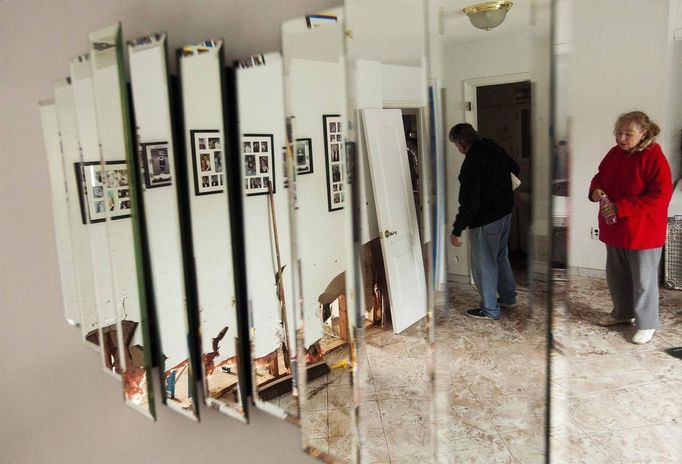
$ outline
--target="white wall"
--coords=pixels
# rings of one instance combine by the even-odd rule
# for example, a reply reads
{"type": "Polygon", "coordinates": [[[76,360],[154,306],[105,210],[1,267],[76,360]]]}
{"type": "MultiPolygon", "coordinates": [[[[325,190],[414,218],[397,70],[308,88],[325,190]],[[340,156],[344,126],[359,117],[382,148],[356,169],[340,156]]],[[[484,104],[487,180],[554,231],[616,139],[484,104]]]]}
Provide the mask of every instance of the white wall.
{"type": "MultiPolygon", "coordinates": [[[[568,111],[572,118],[570,171],[571,175],[571,230],[569,246],[569,265],[582,268],[605,269],[605,247],[601,242],[590,239],[590,228],[597,225],[597,207],[587,199],[587,189],[601,159],[614,144],[612,132],[615,120],[619,114],[636,109],[644,111],[661,126],[660,143],[669,160],[678,160],[672,165],[679,164],[678,147],[670,147],[671,135],[681,129],[679,71],[676,77],[677,90],[670,94],[672,76],[670,59],[673,42],[669,27],[669,10],[676,0],[652,0],[645,3],[634,0],[622,0],[616,9],[608,2],[581,0],[573,3],[573,36],[568,67],[568,111]]],[[[680,69],[679,59],[675,69],[680,69]]]]}
{"type": "Polygon", "coordinates": [[[180,0],[119,1],[35,0],[5,0],[0,3],[0,39],[13,47],[4,47],[0,52],[3,65],[1,90],[0,165],[5,174],[0,185],[0,209],[4,220],[0,232],[0,297],[5,333],[0,339],[3,373],[0,377],[0,461],[16,463],[60,462],[82,463],[179,462],[308,463],[317,462],[301,454],[298,429],[251,408],[251,424],[246,427],[213,410],[202,409],[202,423],[197,425],[160,406],[157,387],[158,423],[152,423],[123,405],[120,383],[102,373],[99,355],[83,348],[78,331],[64,323],[56,252],[50,207],[47,165],[42,141],[38,101],[52,96],[52,82],[67,75],[69,60],[87,50],[87,34],[120,19],[126,40],[159,30],[169,31],[170,49],[217,35],[226,38],[226,59],[279,49],[279,21],[339,3],[335,1],[292,0],[288,2],[219,0],[200,2],[180,0]]]}

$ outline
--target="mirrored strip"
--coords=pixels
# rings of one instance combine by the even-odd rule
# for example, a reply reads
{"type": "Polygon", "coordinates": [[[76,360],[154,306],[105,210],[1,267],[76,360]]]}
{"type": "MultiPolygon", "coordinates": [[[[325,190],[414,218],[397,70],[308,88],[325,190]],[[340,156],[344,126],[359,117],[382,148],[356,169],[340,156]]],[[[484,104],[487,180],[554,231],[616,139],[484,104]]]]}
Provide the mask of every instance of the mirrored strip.
{"type": "Polygon", "coordinates": [[[280,417],[294,421],[299,417],[297,400],[294,396],[296,360],[294,345],[296,325],[294,316],[293,273],[289,219],[289,187],[283,155],[287,148],[284,111],[284,93],[282,77],[282,61],[280,53],[267,53],[236,61],[236,84],[240,126],[240,145],[238,151],[241,169],[244,238],[248,296],[251,310],[251,341],[254,401],[258,407],[280,417]],[[273,282],[272,291],[262,291],[266,282],[273,282]]]}
{"type": "MultiPolygon", "coordinates": [[[[151,355],[149,351],[149,331],[143,320],[146,316],[147,306],[141,250],[139,189],[138,174],[133,157],[129,101],[124,73],[122,33],[120,23],[89,34],[90,52],[100,164],[96,165],[83,164],[82,169],[86,198],[100,198],[105,207],[104,216],[110,256],[114,312],[104,320],[100,317],[103,338],[112,348],[111,358],[112,370],[122,375],[125,403],[137,411],[151,418],[155,417],[155,409],[151,379],[151,355]]],[[[93,215],[92,202],[87,200],[90,223],[98,221],[97,210],[93,215]]]]}
{"type": "Polygon", "coordinates": [[[105,222],[106,218],[106,198],[110,195],[105,189],[106,178],[102,175],[102,167],[100,154],[91,63],[89,55],[83,55],[70,62],[70,74],[78,135],[78,153],[71,166],[74,174],[74,192],[77,192],[80,222],[87,230],[90,260],[89,264],[93,277],[93,288],[96,312],[88,322],[88,326],[82,328],[86,333],[86,339],[100,347],[103,365],[106,372],[118,377],[120,373],[117,332],[109,330],[116,320],[114,302],[112,268],[110,259],[108,235],[105,222]],[[106,336],[102,336],[102,329],[108,327],[106,336]]]}
{"type": "Polygon", "coordinates": [[[437,456],[487,456],[487,460],[525,460],[542,463],[546,458],[547,401],[547,318],[550,310],[547,285],[550,241],[548,220],[549,150],[549,69],[550,5],[515,5],[500,25],[483,32],[457,7],[445,7],[439,14],[439,43],[431,48],[442,54],[442,67],[432,67],[443,88],[443,111],[435,117],[444,119],[443,141],[447,143],[446,156],[447,213],[446,223],[449,289],[445,306],[436,314],[436,401],[438,436],[437,456]],[[511,172],[521,180],[520,187],[512,183],[511,172]]]}
{"type": "MultiPolygon", "coordinates": [[[[185,144],[182,165],[184,216],[182,220],[186,225],[183,240],[192,251],[185,256],[185,266],[193,269],[190,284],[194,286],[195,308],[189,308],[198,318],[196,328],[202,328],[200,349],[201,366],[196,366],[202,374],[204,395],[207,404],[235,417],[245,420],[242,395],[239,383],[240,370],[233,252],[232,247],[227,174],[225,160],[226,141],[223,129],[225,122],[223,118],[222,41],[210,41],[202,45],[186,47],[178,51],[181,102],[185,144]]],[[[169,347],[174,343],[174,338],[167,334],[169,347]]]]}
{"type": "Polygon", "coordinates": [[[185,234],[185,243],[191,235],[192,262],[199,320],[202,334],[201,348],[203,387],[206,404],[241,420],[246,420],[243,366],[238,342],[247,336],[239,334],[237,296],[235,290],[235,263],[232,232],[234,214],[230,188],[229,163],[226,156],[229,145],[222,130],[225,125],[223,104],[224,96],[222,41],[209,41],[208,52],[189,54],[186,46],[179,58],[185,140],[185,160],[183,164],[186,205],[192,216],[188,219],[191,227],[185,234]]]}
{"type": "Polygon", "coordinates": [[[78,328],[80,324],[80,312],[81,312],[75,261],[68,207],[68,197],[66,176],[64,169],[62,145],[59,130],[56,103],[52,100],[40,102],[41,122],[48,166],[55,237],[60,273],[63,306],[67,323],[78,328]]]}
{"type": "Polygon", "coordinates": [[[342,9],[335,9],[320,14],[292,19],[281,24],[287,100],[287,115],[296,121],[292,128],[293,149],[292,158],[296,175],[296,255],[300,271],[300,293],[298,353],[307,368],[301,372],[301,420],[304,450],[325,462],[351,461],[357,457],[358,439],[356,432],[353,372],[356,361],[355,345],[356,327],[353,292],[350,288],[354,280],[352,267],[348,265],[353,244],[351,233],[352,215],[349,175],[350,171],[346,142],[346,72],[343,46],[342,9]]]}

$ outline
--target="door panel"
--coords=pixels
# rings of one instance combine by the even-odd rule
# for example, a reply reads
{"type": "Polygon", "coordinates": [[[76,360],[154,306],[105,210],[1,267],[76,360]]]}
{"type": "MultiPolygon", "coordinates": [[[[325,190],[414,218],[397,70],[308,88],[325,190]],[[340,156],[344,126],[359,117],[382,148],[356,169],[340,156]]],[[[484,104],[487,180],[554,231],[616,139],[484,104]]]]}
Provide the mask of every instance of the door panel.
{"type": "Polygon", "coordinates": [[[412,196],[412,187],[407,157],[402,118],[400,110],[366,109],[362,111],[371,176],[377,210],[377,216],[386,271],[394,332],[399,333],[426,316],[426,290],[425,279],[416,213],[412,196]]]}

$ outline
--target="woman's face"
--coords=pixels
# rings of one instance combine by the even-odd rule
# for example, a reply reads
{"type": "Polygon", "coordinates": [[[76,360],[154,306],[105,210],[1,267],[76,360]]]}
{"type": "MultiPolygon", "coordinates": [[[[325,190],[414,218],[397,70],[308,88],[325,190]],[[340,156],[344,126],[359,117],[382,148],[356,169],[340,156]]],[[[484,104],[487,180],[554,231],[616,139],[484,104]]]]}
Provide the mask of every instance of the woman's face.
{"type": "Polygon", "coordinates": [[[645,137],[646,133],[640,126],[633,122],[625,122],[617,127],[615,133],[615,139],[618,147],[627,152],[631,152],[637,147],[641,140],[645,137]]]}

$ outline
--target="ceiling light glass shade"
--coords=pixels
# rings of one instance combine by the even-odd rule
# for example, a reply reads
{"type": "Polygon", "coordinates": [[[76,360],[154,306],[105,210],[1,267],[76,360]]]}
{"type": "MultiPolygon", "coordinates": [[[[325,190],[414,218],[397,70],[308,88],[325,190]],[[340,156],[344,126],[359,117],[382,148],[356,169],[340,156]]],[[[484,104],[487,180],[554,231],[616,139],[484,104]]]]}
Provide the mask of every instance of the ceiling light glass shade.
{"type": "Polygon", "coordinates": [[[489,30],[498,26],[503,22],[506,16],[507,12],[511,7],[513,3],[509,1],[491,1],[467,7],[463,9],[464,13],[468,16],[473,26],[480,29],[489,30]]]}

